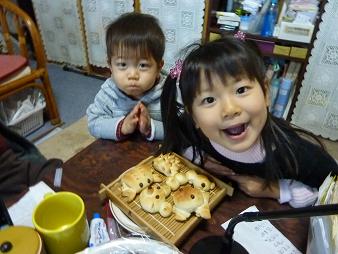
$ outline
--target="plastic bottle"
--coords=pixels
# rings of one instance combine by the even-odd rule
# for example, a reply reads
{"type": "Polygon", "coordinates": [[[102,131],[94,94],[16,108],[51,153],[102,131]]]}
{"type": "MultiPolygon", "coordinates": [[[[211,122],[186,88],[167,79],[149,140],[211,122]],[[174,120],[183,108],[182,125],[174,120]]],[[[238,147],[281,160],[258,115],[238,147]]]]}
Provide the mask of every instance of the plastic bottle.
{"type": "Polygon", "coordinates": [[[274,28],[277,20],[278,10],[278,0],[271,0],[270,6],[269,7],[264,17],[263,25],[262,26],[261,35],[264,36],[269,37],[273,36],[274,28]]]}
{"type": "Polygon", "coordinates": [[[94,213],[93,219],[91,220],[90,225],[90,234],[89,247],[93,247],[98,245],[109,241],[110,240],[107,229],[106,225],[103,219],[101,218],[99,213],[94,213]]]}

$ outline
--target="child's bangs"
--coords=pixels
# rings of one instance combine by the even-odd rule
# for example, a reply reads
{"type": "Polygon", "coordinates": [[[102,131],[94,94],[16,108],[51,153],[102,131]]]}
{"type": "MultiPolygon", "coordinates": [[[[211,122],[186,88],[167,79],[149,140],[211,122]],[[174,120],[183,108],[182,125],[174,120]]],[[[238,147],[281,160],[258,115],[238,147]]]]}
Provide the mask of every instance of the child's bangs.
{"type": "MultiPolygon", "coordinates": [[[[213,86],[213,80],[216,76],[225,86],[229,83],[229,79],[233,79],[237,81],[244,79],[248,79],[253,80],[255,79],[255,75],[249,71],[247,71],[249,67],[248,67],[244,61],[243,63],[240,59],[236,59],[235,58],[233,62],[229,57],[223,59],[223,61],[216,61],[205,64],[201,68],[199,75],[200,77],[203,73],[206,80],[208,86],[212,88],[213,86]]],[[[199,91],[201,87],[201,83],[199,82],[199,91]]],[[[201,78],[198,80],[201,81],[201,78]]]]}
{"type": "Polygon", "coordinates": [[[138,43],[126,42],[121,42],[121,43],[114,45],[112,51],[112,55],[124,58],[129,58],[144,59],[148,59],[152,56],[151,55],[148,48],[144,42],[144,44],[137,42],[138,43]]]}

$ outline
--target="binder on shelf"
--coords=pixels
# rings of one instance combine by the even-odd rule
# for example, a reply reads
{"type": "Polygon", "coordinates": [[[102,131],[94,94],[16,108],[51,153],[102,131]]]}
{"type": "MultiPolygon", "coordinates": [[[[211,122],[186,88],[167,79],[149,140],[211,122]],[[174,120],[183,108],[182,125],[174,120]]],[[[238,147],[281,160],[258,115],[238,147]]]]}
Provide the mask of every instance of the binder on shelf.
{"type": "Polygon", "coordinates": [[[276,102],[277,96],[279,91],[280,83],[280,79],[276,77],[274,79],[273,77],[270,87],[270,111],[273,112],[274,106],[276,102]]]}
{"type": "MultiPolygon", "coordinates": [[[[301,68],[301,63],[297,62],[291,62],[292,66],[292,71],[288,71],[287,74],[287,78],[289,78],[292,80],[293,84],[295,84],[297,79],[298,79],[298,75],[301,68]]],[[[291,106],[292,98],[294,97],[295,91],[295,85],[293,85],[290,93],[288,102],[286,106],[283,114],[283,118],[286,119],[289,112],[291,106]]]]}
{"type": "Polygon", "coordinates": [[[283,114],[289,99],[289,97],[292,85],[292,80],[288,79],[284,77],[284,78],[281,79],[280,86],[278,92],[278,93],[275,104],[274,105],[273,111],[273,115],[280,118],[281,117],[283,117],[283,114]]]}

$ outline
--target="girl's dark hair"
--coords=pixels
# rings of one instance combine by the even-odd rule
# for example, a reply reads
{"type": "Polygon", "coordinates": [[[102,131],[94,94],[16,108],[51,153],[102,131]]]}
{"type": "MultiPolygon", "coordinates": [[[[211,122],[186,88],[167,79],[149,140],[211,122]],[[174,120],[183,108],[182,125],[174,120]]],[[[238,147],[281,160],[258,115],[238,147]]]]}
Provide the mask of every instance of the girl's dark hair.
{"type": "Polygon", "coordinates": [[[161,62],[163,58],[165,47],[165,37],[157,19],[153,16],[148,14],[134,13],[127,13],[122,15],[111,23],[107,28],[106,33],[106,46],[108,59],[108,63],[110,66],[112,56],[124,56],[147,57],[152,56],[157,63],[161,62]]]}
{"type": "MultiPolygon", "coordinates": [[[[202,159],[201,163],[203,167],[203,144],[208,141],[207,137],[200,131],[195,128],[194,122],[189,112],[192,112],[192,106],[194,99],[200,88],[201,73],[203,72],[209,85],[212,86],[212,77],[216,75],[226,84],[227,79],[231,77],[237,80],[244,78],[258,81],[265,95],[268,93],[268,88],[265,82],[265,65],[256,47],[248,42],[242,41],[233,37],[224,37],[224,38],[203,44],[195,43],[184,50],[188,53],[184,60],[181,74],[179,80],[179,85],[182,96],[182,100],[185,107],[184,113],[180,113],[179,106],[176,101],[176,80],[169,75],[164,85],[161,100],[161,107],[162,119],[164,126],[164,139],[159,153],[165,153],[170,151],[181,153],[189,146],[193,146],[194,157],[199,155],[202,159]]],[[[290,176],[296,176],[298,171],[298,164],[294,152],[296,148],[283,130],[288,129],[293,129],[285,120],[276,118],[268,113],[268,117],[262,132],[263,145],[266,153],[266,164],[265,177],[269,182],[281,178],[281,169],[285,168],[290,176]],[[274,149],[277,149],[281,155],[282,165],[277,164],[274,158],[275,154],[274,149]]]]}

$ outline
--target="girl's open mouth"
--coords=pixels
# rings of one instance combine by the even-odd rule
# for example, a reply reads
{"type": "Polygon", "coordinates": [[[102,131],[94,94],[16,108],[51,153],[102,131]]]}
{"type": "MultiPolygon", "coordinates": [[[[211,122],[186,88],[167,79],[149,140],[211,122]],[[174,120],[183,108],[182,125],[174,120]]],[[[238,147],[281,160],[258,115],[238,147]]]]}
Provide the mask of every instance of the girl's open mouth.
{"type": "Polygon", "coordinates": [[[246,124],[241,124],[239,125],[225,129],[224,128],[224,132],[228,135],[233,136],[237,136],[241,134],[245,131],[246,127],[246,124]]]}

